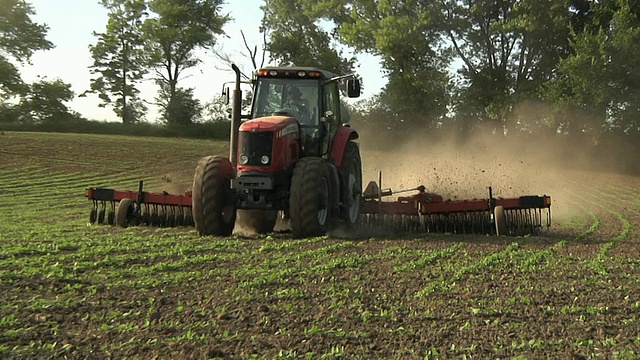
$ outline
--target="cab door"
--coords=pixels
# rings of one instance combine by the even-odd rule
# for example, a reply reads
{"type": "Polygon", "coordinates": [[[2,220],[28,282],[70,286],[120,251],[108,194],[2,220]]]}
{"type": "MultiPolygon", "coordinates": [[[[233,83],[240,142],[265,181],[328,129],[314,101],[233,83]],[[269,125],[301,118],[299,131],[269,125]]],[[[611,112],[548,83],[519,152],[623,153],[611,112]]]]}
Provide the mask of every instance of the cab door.
{"type": "Polygon", "coordinates": [[[326,135],[323,140],[322,153],[322,157],[328,157],[335,135],[341,123],[340,101],[338,83],[334,81],[323,85],[323,94],[322,98],[323,106],[323,113],[319,115],[325,119],[324,125],[327,131],[326,135]]]}

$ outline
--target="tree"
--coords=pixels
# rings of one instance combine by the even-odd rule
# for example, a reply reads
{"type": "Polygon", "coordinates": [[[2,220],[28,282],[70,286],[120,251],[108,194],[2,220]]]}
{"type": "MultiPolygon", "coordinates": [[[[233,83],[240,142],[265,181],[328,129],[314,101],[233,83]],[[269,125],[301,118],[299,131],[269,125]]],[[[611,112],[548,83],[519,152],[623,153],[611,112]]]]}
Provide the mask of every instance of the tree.
{"type": "Polygon", "coordinates": [[[212,100],[204,105],[202,110],[203,116],[203,122],[207,122],[214,123],[229,120],[230,110],[229,105],[225,101],[223,97],[219,96],[212,99],[212,100]]]}
{"type": "Polygon", "coordinates": [[[44,79],[40,79],[29,86],[29,90],[23,95],[18,106],[19,112],[22,119],[21,123],[34,123],[39,124],[47,122],[60,121],[68,120],[74,116],[64,103],[73,100],[75,94],[71,89],[71,85],[66,83],[59,79],[51,81],[44,79]]]}
{"type": "Polygon", "coordinates": [[[28,89],[23,82],[17,68],[12,62],[12,60],[27,64],[35,51],[53,49],[53,44],[46,39],[48,29],[46,25],[34,23],[30,17],[36,14],[29,2],[21,0],[0,0],[0,101],[4,101],[8,97],[18,95],[28,89]]]}
{"type": "Polygon", "coordinates": [[[176,112],[184,100],[183,94],[179,94],[178,82],[184,71],[197,65],[200,61],[194,54],[196,49],[211,49],[216,42],[216,35],[223,34],[222,27],[228,20],[228,16],[220,14],[220,7],[223,0],[150,0],[149,9],[157,15],[146,19],[143,27],[145,36],[149,43],[150,65],[155,68],[156,80],[161,89],[159,93],[159,104],[164,110],[165,121],[171,125],[186,125],[194,121],[176,112]]]}
{"type": "Polygon", "coordinates": [[[91,80],[91,88],[89,92],[97,93],[102,102],[100,107],[113,106],[114,111],[122,120],[125,124],[137,122],[147,109],[138,97],[140,92],[135,85],[142,79],[147,71],[145,62],[144,43],[142,37],[142,26],[143,18],[146,14],[146,5],[144,0],[101,0],[101,4],[109,11],[107,26],[104,33],[93,33],[99,38],[95,45],[90,46],[90,50],[94,63],[91,67],[91,73],[100,75],[91,80]]]}
{"type": "Polygon", "coordinates": [[[560,58],[566,56],[569,50],[568,37],[569,2],[565,0],[553,1],[523,0],[460,1],[456,0],[442,0],[442,31],[446,35],[457,60],[463,64],[459,71],[460,76],[455,109],[457,115],[492,123],[494,128],[502,132],[513,106],[520,101],[535,97],[540,87],[544,82],[554,78],[556,65],[560,58]]]}
{"type": "Polygon", "coordinates": [[[387,112],[395,113],[401,121],[394,121],[395,124],[409,128],[436,126],[445,117],[449,100],[448,84],[449,80],[448,68],[450,61],[450,53],[443,50],[443,37],[438,31],[440,9],[437,2],[420,0],[390,0],[384,1],[356,0],[350,1],[340,8],[336,8],[334,2],[327,0],[320,9],[336,9],[331,16],[338,25],[338,33],[342,42],[353,47],[360,52],[368,52],[379,56],[382,60],[381,64],[389,80],[382,93],[380,106],[387,112]]]}
{"type": "Polygon", "coordinates": [[[640,66],[640,61],[637,56],[640,51],[640,4],[630,0],[615,0],[602,2],[593,2],[590,6],[590,14],[578,29],[573,29],[571,38],[574,52],[559,63],[558,68],[560,76],[556,81],[549,82],[543,93],[546,99],[555,104],[560,115],[556,122],[564,131],[573,135],[590,133],[594,136],[602,132],[640,133],[640,75],[637,70],[640,66]],[[577,110],[589,116],[566,116],[570,110],[577,110]]]}
{"type": "Polygon", "coordinates": [[[280,0],[266,0],[262,8],[264,12],[261,31],[270,35],[266,47],[270,54],[271,58],[283,66],[293,65],[302,66],[317,66],[335,73],[344,74],[352,72],[355,62],[354,58],[346,59],[341,51],[337,50],[337,43],[333,41],[328,32],[321,27],[320,22],[327,15],[315,8],[316,1],[280,0]]]}
{"type": "Polygon", "coordinates": [[[162,106],[162,112],[163,118],[168,125],[174,126],[185,126],[194,123],[201,119],[203,108],[199,100],[194,97],[193,89],[189,88],[176,88],[172,97],[169,94],[170,89],[165,85],[159,96],[160,96],[159,103],[161,103],[161,99],[171,99],[166,105],[162,106]],[[168,118],[172,120],[172,122],[168,122],[168,118]]]}

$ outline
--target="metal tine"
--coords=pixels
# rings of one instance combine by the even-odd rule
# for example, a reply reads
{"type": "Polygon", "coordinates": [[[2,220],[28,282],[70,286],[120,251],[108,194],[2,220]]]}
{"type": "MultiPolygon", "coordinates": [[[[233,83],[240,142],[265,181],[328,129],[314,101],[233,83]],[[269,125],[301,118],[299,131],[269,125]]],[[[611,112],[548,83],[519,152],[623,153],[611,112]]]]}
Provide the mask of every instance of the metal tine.
{"type": "Polygon", "coordinates": [[[152,210],[152,225],[158,227],[160,224],[160,210],[158,206],[159,205],[154,204],[152,210]]]}
{"type": "MultiPolygon", "coordinates": [[[[476,234],[495,234],[496,229],[492,219],[491,211],[487,210],[479,211],[466,211],[445,213],[427,214],[416,213],[415,215],[387,214],[363,214],[361,225],[369,229],[378,229],[395,231],[437,233],[476,234]]],[[[543,216],[550,222],[549,209],[531,208],[524,209],[505,209],[508,234],[515,235],[537,234],[542,227],[543,216]]]]}
{"type": "Polygon", "coordinates": [[[116,202],[112,200],[113,201],[109,201],[109,210],[107,214],[107,223],[110,225],[115,225],[115,220],[116,202]]]}
{"type": "Polygon", "coordinates": [[[105,218],[106,206],[106,202],[104,201],[99,201],[98,206],[97,223],[100,224],[105,224],[105,218]]]}
{"type": "Polygon", "coordinates": [[[179,206],[175,205],[170,205],[171,222],[171,226],[173,227],[177,227],[178,225],[178,214],[179,206]]]}

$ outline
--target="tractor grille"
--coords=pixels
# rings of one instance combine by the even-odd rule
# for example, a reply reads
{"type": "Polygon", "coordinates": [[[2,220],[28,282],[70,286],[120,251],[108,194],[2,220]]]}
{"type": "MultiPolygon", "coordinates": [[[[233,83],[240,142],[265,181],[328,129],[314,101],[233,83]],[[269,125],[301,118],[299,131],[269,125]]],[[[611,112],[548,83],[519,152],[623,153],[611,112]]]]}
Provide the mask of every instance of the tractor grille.
{"type": "Polygon", "coordinates": [[[245,155],[248,157],[248,161],[242,165],[253,166],[270,166],[272,162],[273,142],[274,132],[240,132],[239,138],[240,146],[240,151],[239,156],[245,155]],[[268,162],[264,163],[261,160],[263,156],[268,156],[268,162]]]}

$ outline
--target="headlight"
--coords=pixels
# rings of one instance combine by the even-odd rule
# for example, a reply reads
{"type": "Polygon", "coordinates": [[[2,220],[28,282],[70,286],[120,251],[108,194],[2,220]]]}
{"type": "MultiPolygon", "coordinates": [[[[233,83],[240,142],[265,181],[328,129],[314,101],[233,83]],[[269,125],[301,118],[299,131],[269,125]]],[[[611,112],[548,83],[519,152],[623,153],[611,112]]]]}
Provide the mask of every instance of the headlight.
{"type": "Polygon", "coordinates": [[[268,164],[270,160],[268,156],[262,156],[261,159],[261,163],[264,165],[268,164]]]}
{"type": "Polygon", "coordinates": [[[248,156],[243,154],[243,155],[240,156],[240,164],[243,165],[247,164],[249,160],[248,156]]]}

